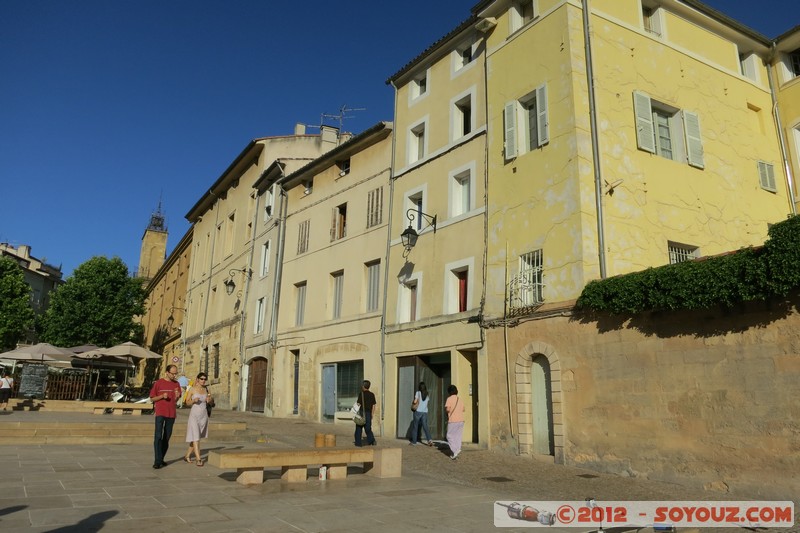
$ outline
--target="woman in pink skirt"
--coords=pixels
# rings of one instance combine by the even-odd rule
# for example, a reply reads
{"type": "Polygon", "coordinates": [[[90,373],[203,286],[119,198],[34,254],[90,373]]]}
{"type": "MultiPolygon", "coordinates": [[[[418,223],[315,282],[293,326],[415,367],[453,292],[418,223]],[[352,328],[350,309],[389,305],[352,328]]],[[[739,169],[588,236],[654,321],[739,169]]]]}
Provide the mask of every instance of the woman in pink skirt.
{"type": "Polygon", "coordinates": [[[191,455],[193,451],[197,466],[201,467],[205,464],[201,458],[199,442],[201,438],[206,438],[208,433],[208,422],[207,403],[212,401],[211,396],[206,386],[207,375],[201,371],[197,376],[192,387],[187,391],[186,395],[187,403],[191,406],[186,433],[186,442],[190,444],[184,458],[185,462],[192,463],[191,455]]]}
{"type": "Polygon", "coordinates": [[[455,460],[461,452],[464,423],[464,405],[458,396],[458,390],[456,386],[451,384],[447,390],[449,395],[445,404],[445,409],[448,415],[447,432],[447,441],[452,453],[451,459],[455,460]]]}

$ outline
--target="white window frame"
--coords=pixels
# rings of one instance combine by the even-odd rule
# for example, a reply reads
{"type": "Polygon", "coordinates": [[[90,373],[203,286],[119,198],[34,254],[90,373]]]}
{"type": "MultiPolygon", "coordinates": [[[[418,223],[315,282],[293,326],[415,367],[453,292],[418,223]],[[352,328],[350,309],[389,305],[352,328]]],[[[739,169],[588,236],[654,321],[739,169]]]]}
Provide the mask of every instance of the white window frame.
{"type": "Polygon", "coordinates": [[[509,16],[509,35],[513,34],[521,29],[525,26],[539,18],[538,0],[517,0],[512,2],[508,12],[509,16]],[[528,21],[524,19],[524,6],[530,6],[531,10],[531,17],[528,21]]]}
{"type": "Polygon", "coordinates": [[[473,309],[474,283],[475,272],[474,263],[474,258],[467,258],[445,264],[443,304],[443,310],[444,314],[453,314],[461,312],[458,308],[459,300],[459,279],[455,273],[467,271],[467,294],[466,311],[473,309]]]}
{"type": "Polygon", "coordinates": [[[398,312],[397,310],[398,323],[407,323],[417,321],[422,314],[421,313],[423,278],[422,272],[416,272],[400,282],[398,297],[398,312]],[[415,310],[414,316],[410,316],[411,292],[411,286],[415,287],[416,291],[415,310]]]}
{"type": "Polygon", "coordinates": [[[741,75],[755,82],[760,82],[760,69],[759,67],[760,57],[752,51],[741,52],[740,50],[739,59],[740,71],[741,75]]]}
{"type": "Polygon", "coordinates": [[[757,163],[760,187],[765,190],[775,193],[777,192],[775,177],[774,164],[759,160],[757,163]]]}
{"type": "Polygon", "coordinates": [[[254,334],[258,334],[263,332],[264,328],[265,311],[266,303],[266,297],[261,297],[256,301],[255,318],[254,330],[254,334]]]}
{"type": "Polygon", "coordinates": [[[473,40],[469,40],[454,49],[451,54],[451,78],[464,72],[470,69],[476,64],[478,43],[473,40]],[[464,59],[468,53],[469,61],[464,59]]]}
{"type": "Polygon", "coordinates": [[[297,282],[294,286],[295,288],[295,326],[302,326],[305,321],[305,307],[307,295],[307,281],[297,282]]]}
{"type": "Polygon", "coordinates": [[[468,164],[457,168],[449,172],[449,185],[450,207],[449,218],[455,218],[469,213],[475,209],[476,201],[476,163],[473,161],[468,164]],[[463,190],[466,185],[467,191],[463,190]]]}
{"type": "Polygon", "coordinates": [[[365,312],[373,312],[380,310],[380,282],[381,284],[380,273],[381,262],[380,259],[365,263],[365,312]]]}
{"type": "Polygon", "coordinates": [[[336,320],[341,318],[344,298],[344,271],[342,270],[330,273],[331,279],[331,319],[336,320]]]}
{"type": "Polygon", "coordinates": [[[634,115],[636,127],[637,147],[641,150],[677,161],[684,162],[693,167],[704,169],[704,154],[699,116],[695,113],[679,109],[664,103],[652,100],[650,96],[640,91],[634,91],[634,115]],[[665,116],[669,118],[668,126],[672,145],[672,157],[667,157],[656,137],[656,116],[665,116]]]}
{"type": "Polygon", "coordinates": [[[260,278],[268,275],[270,267],[270,256],[271,240],[267,240],[262,244],[261,249],[261,258],[259,270],[260,278]]]}
{"type": "Polygon", "coordinates": [[[673,241],[668,241],[668,252],[669,264],[676,264],[682,262],[689,261],[700,257],[699,249],[697,246],[685,244],[673,241]]]}
{"type": "Polygon", "coordinates": [[[541,147],[549,143],[549,108],[546,84],[541,84],[532,91],[521,98],[506,103],[504,107],[504,152],[505,160],[508,161],[541,147]],[[529,114],[528,109],[535,100],[537,127],[537,137],[534,142],[529,136],[529,114]]]}
{"type": "Polygon", "coordinates": [[[405,215],[410,208],[416,213],[412,226],[418,233],[422,232],[425,226],[425,222],[419,212],[427,213],[427,185],[422,186],[405,192],[402,214],[404,218],[404,224],[406,220],[405,215]]]}
{"type": "Polygon", "coordinates": [[[410,106],[424,99],[430,92],[430,69],[427,69],[422,72],[414,76],[409,82],[409,95],[408,102],[410,106]]]}
{"type": "Polygon", "coordinates": [[[453,142],[466,136],[475,131],[476,110],[475,99],[475,86],[461,93],[450,100],[451,119],[450,122],[450,137],[453,142]],[[465,120],[468,120],[469,130],[465,132],[465,120]],[[468,114],[464,109],[468,104],[468,114]]]}
{"type": "Polygon", "coordinates": [[[543,252],[541,248],[520,255],[518,259],[518,273],[516,277],[517,282],[516,287],[517,293],[511,301],[511,306],[517,308],[523,308],[544,303],[543,252]]]}
{"type": "Polygon", "coordinates": [[[429,133],[428,122],[428,116],[413,124],[408,128],[407,147],[407,158],[408,164],[413,164],[425,159],[429,153],[428,148],[429,133]]]}
{"type": "Polygon", "coordinates": [[[663,11],[660,6],[652,2],[643,1],[640,9],[641,27],[646,34],[652,35],[660,38],[664,38],[664,22],[663,11]]]}
{"type": "Polygon", "coordinates": [[[263,219],[265,223],[273,217],[274,211],[274,194],[275,184],[266,190],[264,194],[264,215],[263,219]]]}

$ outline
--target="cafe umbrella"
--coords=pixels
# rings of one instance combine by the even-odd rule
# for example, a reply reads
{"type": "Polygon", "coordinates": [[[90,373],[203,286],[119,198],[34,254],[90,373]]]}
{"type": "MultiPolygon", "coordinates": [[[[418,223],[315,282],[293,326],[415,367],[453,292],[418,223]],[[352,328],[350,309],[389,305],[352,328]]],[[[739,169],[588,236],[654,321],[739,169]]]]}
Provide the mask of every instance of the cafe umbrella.
{"type": "MultiPolygon", "coordinates": [[[[136,362],[143,359],[163,359],[162,355],[142,347],[129,341],[124,343],[113,346],[109,348],[101,348],[87,353],[98,353],[107,356],[123,357],[136,362]]],[[[126,370],[125,380],[127,384],[127,368],[126,370]]]]}
{"type": "Polygon", "coordinates": [[[19,361],[43,363],[54,366],[65,366],[69,367],[71,364],[71,358],[74,354],[65,349],[57,347],[47,343],[39,343],[34,345],[20,347],[7,352],[0,353],[0,359],[5,359],[19,361]]]}

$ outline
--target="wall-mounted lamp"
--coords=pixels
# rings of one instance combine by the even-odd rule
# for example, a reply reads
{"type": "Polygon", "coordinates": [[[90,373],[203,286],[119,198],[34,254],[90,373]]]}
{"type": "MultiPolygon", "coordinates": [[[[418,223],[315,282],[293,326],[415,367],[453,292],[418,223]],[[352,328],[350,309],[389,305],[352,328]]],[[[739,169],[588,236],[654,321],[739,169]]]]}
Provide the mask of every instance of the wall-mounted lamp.
{"type": "Polygon", "coordinates": [[[241,269],[230,269],[229,274],[230,278],[224,282],[225,287],[227,295],[232,295],[236,287],[236,285],[232,278],[238,273],[244,273],[248,278],[252,275],[252,271],[248,268],[243,268],[241,269]]]}
{"type": "Polygon", "coordinates": [[[172,330],[175,320],[175,319],[172,313],[176,310],[181,310],[185,314],[187,310],[188,309],[177,307],[171,307],[170,310],[170,314],[168,318],[167,319],[167,325],[169,330],[172,330]]]}
{"type": "Polygon", "coordinates": [[[431,216],[415,208],[411,208],[407,210],[406,215],[409,221],[409,226],[401,233],[401,241],[406,251],[410,251],[416,244],[419,234],[412,228],[412,224],[418,216],[428,224],[425,229],[428,227],[433,227],[434,234],[436,231],[437,215],[431,216]]]}

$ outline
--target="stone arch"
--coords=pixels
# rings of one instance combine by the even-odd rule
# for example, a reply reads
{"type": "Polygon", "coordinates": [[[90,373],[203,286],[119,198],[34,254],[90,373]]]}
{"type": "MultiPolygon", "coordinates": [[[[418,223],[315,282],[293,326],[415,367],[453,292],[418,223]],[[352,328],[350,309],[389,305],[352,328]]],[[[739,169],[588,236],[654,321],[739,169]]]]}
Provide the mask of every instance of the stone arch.
{"type": "Polygon", "coordinates": [[[521,349],[516,358],[514,372],[516,392],[516,425],[520,454],[533,455],[533,430],[531,421],[532,409],[532,393],[531,372],[534,359],[538,356],[544,356],[549,363],[552,407],[553,438],[554,458],[556,463],[563,463],[564,453],[564,443],[563,404],[561,381],[561,367],[559,358],[555,349],[548,344],[538,341],[529,343],[521,349]]]}

